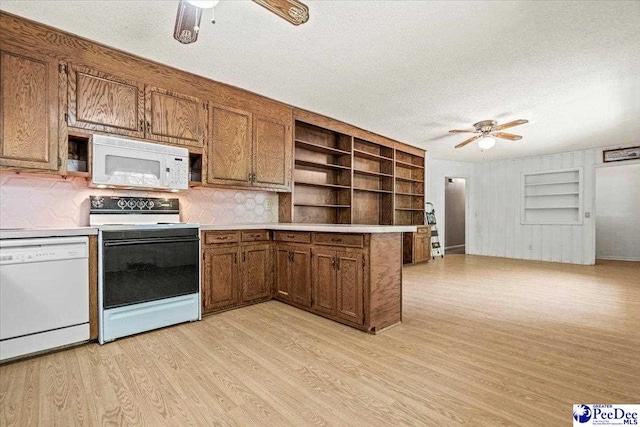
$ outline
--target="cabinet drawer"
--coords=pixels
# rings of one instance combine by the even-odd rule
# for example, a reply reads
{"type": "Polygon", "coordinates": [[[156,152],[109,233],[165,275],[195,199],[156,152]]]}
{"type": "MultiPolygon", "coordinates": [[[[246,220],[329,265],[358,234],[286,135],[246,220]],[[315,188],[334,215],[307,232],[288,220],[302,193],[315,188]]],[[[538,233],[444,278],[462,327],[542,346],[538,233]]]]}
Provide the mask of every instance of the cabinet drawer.
{"type": "Polygon", "coordinates": [[[430,227],[417,227],[417,233],[430,233],[430,227]]]}
{"type": "Polygon", "coordinates": [[[269,232],[266,230],[258,230],[256,231],[243,231],[241,234],[241,240],[244,242],[265,241],[269,241],[269,232]]]}
{"type": "Polygon", "coordinates": [[[215,244],[234,243],[239,241],[239,232],[207,232],[204,237],[204,241],[205,245],[215,244]]]}
{"type": "Polygon", "coordinates": [[[296,232],[274,231],[274,240],[279,241],[295,242],[304,243],[311,243],[311,237],[309,232],[296,232]]]}
{"type": "Polygon", "coordinates": [[[357,247],[361,248],[364,247],[364,235],[360,234],[327,233],[314,233],[313,238],[313,242],[317,244],[338,246],[357,247]]]}

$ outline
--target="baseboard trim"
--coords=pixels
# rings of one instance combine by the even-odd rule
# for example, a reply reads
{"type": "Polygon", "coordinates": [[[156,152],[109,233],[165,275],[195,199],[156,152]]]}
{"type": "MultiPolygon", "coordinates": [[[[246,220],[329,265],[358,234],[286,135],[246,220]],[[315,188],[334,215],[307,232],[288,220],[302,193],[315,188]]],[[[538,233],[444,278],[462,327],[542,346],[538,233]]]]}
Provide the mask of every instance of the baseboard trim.
{"type": "Polygon", "coordinates": [[[463,244],[460,244],[462,245],[457,245],[445,247],[445,251],[448,250],[460,248],[463,248],[467,245],[463,244]]]}
{"type": "Polygon", "coordinates": [[[600,256],[596,257],[596,260],[605,260],[624,261],[640,261],[640,258],[636,257],[626,257],[606,256],[600,256]]]}

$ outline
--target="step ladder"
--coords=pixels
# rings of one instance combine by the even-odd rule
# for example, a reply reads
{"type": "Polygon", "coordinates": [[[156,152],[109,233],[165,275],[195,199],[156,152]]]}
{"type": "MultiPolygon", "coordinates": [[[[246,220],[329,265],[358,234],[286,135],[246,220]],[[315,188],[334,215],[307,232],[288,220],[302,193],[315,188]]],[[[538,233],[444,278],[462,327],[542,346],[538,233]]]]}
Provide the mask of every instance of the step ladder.
{"type": "Polygon", "coordinates": [[[425,224],[431,226],[431,254],[433,260],[438,255],[443,258],[444,254],[440,244],[435,214],[435,210],[433,204],[430,202],[425,202],[425,224]]]}

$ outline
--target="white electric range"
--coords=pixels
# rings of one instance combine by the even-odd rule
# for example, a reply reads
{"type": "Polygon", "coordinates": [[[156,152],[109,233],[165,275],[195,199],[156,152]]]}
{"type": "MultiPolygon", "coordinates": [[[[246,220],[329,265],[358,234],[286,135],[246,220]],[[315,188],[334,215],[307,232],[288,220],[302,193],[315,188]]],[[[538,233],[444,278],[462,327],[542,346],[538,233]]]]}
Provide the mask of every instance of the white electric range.
{"type": "Polygon", "coordinates": [[[173,198],[124,197],[90,196],[90,225],[98,227],[98,268],[99,340],[101,344],[126,336],[179,323],[201,319],[200,302],[200,237],[199,224],[179,223],[179,199],[173,198]]]}

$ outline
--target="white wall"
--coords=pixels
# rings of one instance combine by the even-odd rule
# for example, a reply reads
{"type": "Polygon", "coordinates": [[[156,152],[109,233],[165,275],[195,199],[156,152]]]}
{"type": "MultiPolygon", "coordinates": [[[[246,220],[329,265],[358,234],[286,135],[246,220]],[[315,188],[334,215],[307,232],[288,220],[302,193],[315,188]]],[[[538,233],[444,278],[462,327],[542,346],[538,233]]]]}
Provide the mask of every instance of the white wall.
{"type": "Polygon", "coordinates": [[[595,251],[594,226],[594,167],[597,161],[596,150],[580,151],[501,161],[476,163],[475,172],[477,179],[477,214],[480,225],[477,229],[476,245],[470,253],[493,256],[581,264],[593,264],[595,251]],[[583,219],[583,223],[579,225],[521,225],[521,173],[567,168],[583,167],[583,211],[592,217],[583,219]]]}
{"type": "MultiPolygon", "coordinates": [[[[466,253],[471,254],[581,264],[595,264],[595,180],[596,168],[613,166],[602,163],[602,148],[509,160],[471,163],[442,160],[427,158],[427,199],[435,204],[441,239],[444,243],[444,177],[467,177],[467,196],[466,253]],[[591,214],[591,218],[583,218],[582,225],[520,225],[520,194],[521,173],[583,166],[583,212],[591,214]]],[[[631,164],[640,164],[640,160],[624,163],[631,164]]],[[[624,145],[631,146],[638,144],[630,143],[624,145]]]]}
{"type": "Polygon", "coordinates": [[[621,162],[609,167],[601,167],[596,170],[596,258],[601,259],[633,260],[640,261],[640,164],[625,164],[621,162]]]}

